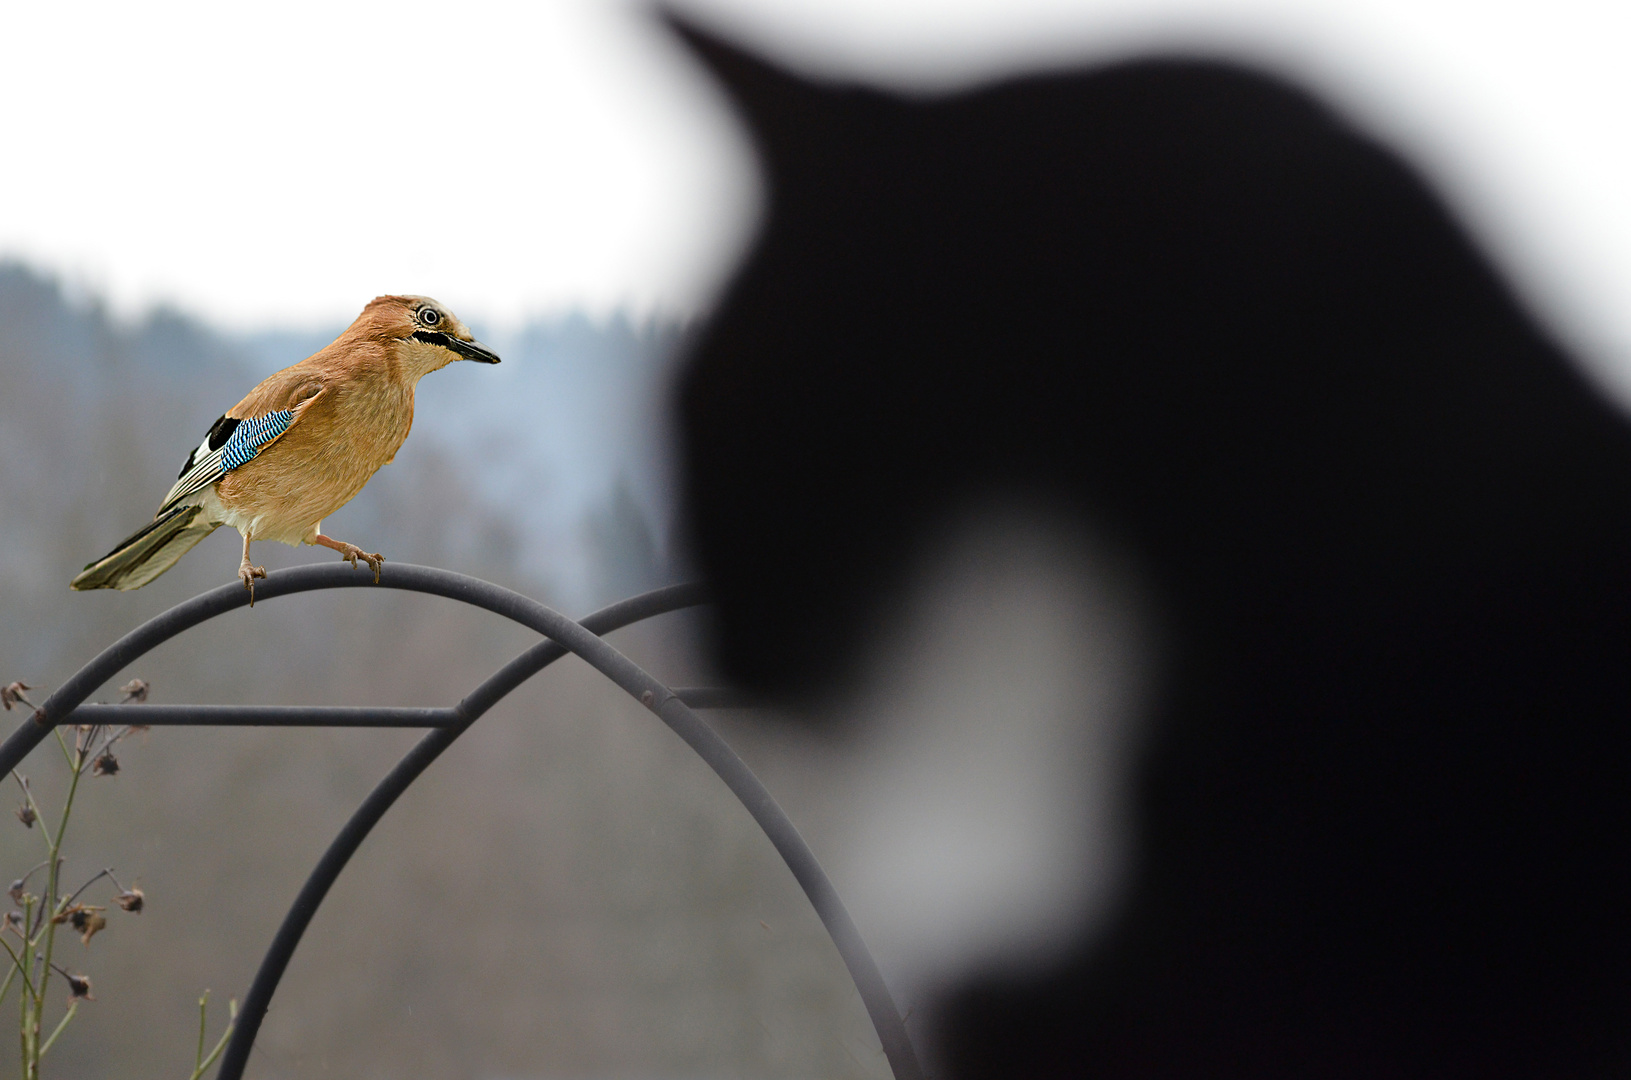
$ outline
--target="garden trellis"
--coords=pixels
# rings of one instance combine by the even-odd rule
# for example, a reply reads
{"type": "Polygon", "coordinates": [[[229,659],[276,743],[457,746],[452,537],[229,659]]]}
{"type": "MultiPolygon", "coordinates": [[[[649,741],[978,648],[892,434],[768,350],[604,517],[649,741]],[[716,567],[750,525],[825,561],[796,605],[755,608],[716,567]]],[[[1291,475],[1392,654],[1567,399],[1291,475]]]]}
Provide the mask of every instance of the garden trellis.
{"type": "Polygon", "coordinates": [[[714,770],[762,828],[806,894],[832,938],[858,990],[896,1080],[922,1080],[923,1075],[900,1016],[876,964],[828,878],[788,817],[736,753],[692,710],[730,704],[732,695],[712,688],[668,688],[602,639],[602,635],[656,616],[706,603],[698,585],[670,586],[630,598],[577,621],[521,594],[473,577],[429,567],[388,563],[378,583],[344,565],[311,565],[275,572],[256,588],[256,600],[336,588],[388,588],[445,597],[492,612],[534,630],[545,638],[497,671],[451,708],[85,704],[91,693],[155,647],[190,628],[249,603],[249,596],[236,582],[208,591],[149,620],[104,650],[66,681],[0,747],[0,776],[11,770],[58,725],[99,724],[424,728],[430,730],[385,776],[341,829],[307,879],[275,935],[245,999],[220,1067],[220,1080],[241,1080],[250,1051],[278,984],[311,919],[353,854],[401,793],[487,710],[541,669],[570,652],[580,657],[660,718],[714,770]]]}

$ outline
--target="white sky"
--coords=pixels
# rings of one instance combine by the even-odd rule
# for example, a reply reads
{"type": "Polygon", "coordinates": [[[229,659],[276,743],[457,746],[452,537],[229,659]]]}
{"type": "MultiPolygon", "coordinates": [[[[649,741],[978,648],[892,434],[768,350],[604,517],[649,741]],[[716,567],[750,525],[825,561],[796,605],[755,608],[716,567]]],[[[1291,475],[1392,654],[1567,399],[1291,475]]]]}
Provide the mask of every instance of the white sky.
{"type": "MultiPolygon", "coordinates": [[[[19,256],[111,298],[126,313],[162,300],[230,327],[335,324],[384,290],[435,294],[466,317],[502,324],[568,308],[690,311],[706,303],[749,230],[756,198],[751,160],[708,85],[628,0],[367,5],[304,1],[254,5],[152,1],[7,6],[0,77],[7,126],[0,154],[0,257],[19,256]]],[[[1430,168],[1553,326],[1631,388],[1631,62],[1631,5],[1572,0],[1539,4],[1460,0],[687,0],[686,8],[795,64],[903,86],[948,86],[1032,64],[1173,44],[1259,59],[1312,83],[1430,168]]]]}

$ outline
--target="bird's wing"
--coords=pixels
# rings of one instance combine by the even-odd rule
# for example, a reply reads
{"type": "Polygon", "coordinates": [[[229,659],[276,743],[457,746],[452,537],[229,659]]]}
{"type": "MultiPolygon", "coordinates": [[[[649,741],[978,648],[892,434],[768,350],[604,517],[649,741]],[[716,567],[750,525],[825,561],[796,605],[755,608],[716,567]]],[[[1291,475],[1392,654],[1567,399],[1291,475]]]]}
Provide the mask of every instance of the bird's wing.
{"type": "Polygon", "coordinates": [[[158,511],[159,516],[180,501],[218,481],[229,472],[246,464],[293,426],[325,389],[324,381],[309,371],[300,371],[298,365],[272,375],[213,424],[199,446],[193,450],[158,511]]]}

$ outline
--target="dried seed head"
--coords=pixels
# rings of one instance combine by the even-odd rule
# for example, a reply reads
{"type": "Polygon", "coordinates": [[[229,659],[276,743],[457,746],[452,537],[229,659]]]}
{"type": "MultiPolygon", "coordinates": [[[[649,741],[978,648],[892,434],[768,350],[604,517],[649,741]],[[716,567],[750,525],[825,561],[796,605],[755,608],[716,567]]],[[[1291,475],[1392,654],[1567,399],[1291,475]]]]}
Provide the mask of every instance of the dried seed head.
{"type": "Polygon", "coordinates": [[[82,943],[88,945],[92,937],[107,926],[107,919],[97,910],[88,910],[82,917],[74,921],[74,928],[80,931],[82,943]]]}
{"type": "Polygon", "coordinates": [[[60,911],[53,916],[51,921],[56,924],[69,923],[77,930],[82,928],[81,924],[87,912],[100,909],[81,903],[74,903],[60,911]]]}
{"type": "Polygon", "coordinates": [[[117,774],[121,768],[117,759],[110,749],[105,751],[94,760],[92,771],[94,776],[112,776],[117,774]]]}
{"type": "Polygon", "coordinates": [[[10,711],[15,703],[31,704],[24,698],[24,693],[33,688],[19,681],[14,681],[0,688],[0,703],[6,711],[10,711]]]}
{"type": "Polygon", "coordinates": [[[133,679],[119,688],[120,693],[125,694],[128,701],[142,703],[146,701],[149,693],[150,687],[149,683],[141,679],[133,679]]]}
{"type": "Polygon", "coordinates": [[[31,805],[25,803],[18,806],[15,812],[17,817],[26,827],[31,828],[37,819],[37,817],[31,805]]]}
{"type": "Polygon", "coordinates": [[[14,902],[21,903],[23,898],[25,886],[25,880],[20,878],[13,881],[8,890],[8,894],[14,902]]]}
{"type": "Polygon", "coordinates": [[[126,912],[140,913],[145,905],[145,894],[138,886],[115,894],[114,898],[119,907],[126,912]]]}
{"type": "Polygon", "coordinates": [[[95,1000],[91,993],[91,982],[87,976],[65,973],[66,978],[71,992],[71,1001],[80,999],[87,1000],[95,1000]]]}
{"type": "Polygon", "coordinates": [[[3,929],[10,929],[21,933],[22,925],[22,913],[17,911],[9,911],[4,914],[3,921],[3,929]]]}
{"type": "Polygon", "coordinates": [[[75,903],[53,916],[52,922],[58,924],[66,923],[82,935],[82,940],[86,945],[95,934],[107,926],[106,918],[101,914],[104,907],[75,903]]]}

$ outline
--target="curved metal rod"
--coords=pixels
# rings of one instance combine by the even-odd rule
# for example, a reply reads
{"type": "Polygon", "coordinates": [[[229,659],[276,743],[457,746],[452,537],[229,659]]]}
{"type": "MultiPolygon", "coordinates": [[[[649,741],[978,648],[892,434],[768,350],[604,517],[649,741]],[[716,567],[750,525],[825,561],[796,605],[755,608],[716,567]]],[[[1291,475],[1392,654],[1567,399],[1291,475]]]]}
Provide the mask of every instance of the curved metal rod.
{"type": "MultiPolygon", "coordinates": [[[[117,704],[82,704],[57,722],[57,726],[222,726],[249,727],[438,728],[459,726],[462,718],[454,708],[408,707],[142,704],[121,703],[117,704]]],[[[754,700],[729,687],[670,687],[671,691],[693,709],[751,708],[754,700]]]]}
{"type": "Polygon", "coordinates": [[[396,728],[439,728],[457,726],[461,719],[453,708],[338,706],[261,706],[134,704],[82,704],[58,722],[60,726],[92,725],[114,727],[129,724],[151,727],[178,726],[396,728]]]}
{"type": "MultiPolygon", "coordinates": [[[[218,1075],[227,1080],[238,1080],[278,979],[314,910],[363,837],[394,799],[468,724],[527,677],[569,649],[650,708],[710,765],[760,824],[812,902],[852,975],[897,1080],[921,1080],[923,1073],[882,977],[830,882],[784,812],[732,750],[675,695],[584,626],[524,596],[469,576],[405,564],[390,564],[378,585],[452,598],[500,614],[555,639],[533,647],[473,691],[458,708],[468,719],[461,727],[436,729],[408,753],[337,837],[296,900],[258,974],[218,1075]],[[285,951],[274,972],[268,969],[281,947],[285,951]],[[376,795],[382,797],[375,814],[367,815],[376,795]],[[311,908],[298,915],[307,899],[311,908]]],[[[123,667],[176,634],[247,602],[247,596],[235,583],[212,590],[159,615],[108,647],[47,698],[38,713],[0,745],[0,773],[15,767],[52,727],[123,667]]],[[[371,578],[332,563],[275,572],[256,590],[263,599],[319,589],[367,586],[371,578]]],[[[664,589],[596,613],[595,624],[645,602],[690,606],[701,599],[698,591],[686,602],[664,589]]]]}
{"type": "MultiPolygon", "coordinates": [[[[275,991],[311,919],[355,851],[400,795],[480,716],[520,684],[569,651],[548,637],[521,654],[482,683],[451,710],[460,718],[455,724],[426,734],[380,781],[338,833],[309,876],[286,915],[264,957],[241,1010],[216,1080],[239,1080],[275,991]]],[[[648,618],[699,604],[705,599],[700,587],[685,585],[656,590],[619,603],[584,618],[581,625],[599,636],[648,618]]]]}
{"type": "Polygon", "coordinates": [[[594,633],[609,631],[619,618],[634,622],[642,609],[652,615],[702,601],[699,588],[679,586],[617,605],[580,624],[536,601],[478,579],[429,568],[399,565],[379,584],[452,598],[500,614],[553,639],[534,646],[474,690],[455,709],[467,718],[463,727],[434,731],[413,748],[370,796],[320,860],[280,928],[246,999],[219,1074],[220,1080],[239,1080],[276,985],[317,907],[357,847],[398,795],[476,718],[556,656],[560,646],[575,653],[653,711],[709,764],[749,811],[782,856],[828,930],[857,987],[897,1080],[921,1080],[923,1074],[900,1017],[875,962],[830,881],[786,814],[732,749],[672,692],[594,633]]]}

